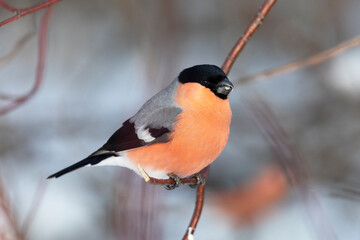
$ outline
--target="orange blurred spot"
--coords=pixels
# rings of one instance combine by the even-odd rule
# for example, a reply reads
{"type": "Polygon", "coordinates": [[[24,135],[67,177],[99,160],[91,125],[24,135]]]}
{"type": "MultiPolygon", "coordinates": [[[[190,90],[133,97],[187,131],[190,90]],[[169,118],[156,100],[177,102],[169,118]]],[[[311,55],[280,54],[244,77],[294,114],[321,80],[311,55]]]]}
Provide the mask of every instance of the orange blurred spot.
{"type": "Polygon", "coordinates": [[[286,177],[282,171],[278,166],[272,165],[264,169],[248,183],[244,186],[239,186],[238,188],[225,192],[216,193],[212,200],[215,205],[215,207],[232,219],[233,219],[236,224],[252,224],[261,215],[272,207],[283,198],[284,198],[289,189],[286,177]]]}

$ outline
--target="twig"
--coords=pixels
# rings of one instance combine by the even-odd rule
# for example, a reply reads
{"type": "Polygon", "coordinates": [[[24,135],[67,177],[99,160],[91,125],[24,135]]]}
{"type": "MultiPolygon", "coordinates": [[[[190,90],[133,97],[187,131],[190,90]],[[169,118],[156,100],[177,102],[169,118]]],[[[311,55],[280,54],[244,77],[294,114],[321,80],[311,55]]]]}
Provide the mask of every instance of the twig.
{"type": "Polygon", "coordinates": [[[47,8],[42,18],[40,27],[39,38],[38,45],[39,43],[38,61],[37,66],[34,86],[29,92],[24,95],[13,100],[7,105],[1,108],[0,109],[0,115],[3,115],[10,111],[15,109],[19,106],[24,103],[29,99],[36,93],[40,86],[42,82],[45,63],[47,46],[47,42],[48,26],[52,11],[52,5],[48,8],[47,8]]]}
{"type": "Polygon", "coordinates": [[[34,34],[34,31],[31,31],[26,34],[17,41],[12,49],[5,55],[1,57],[0,58],[0,68],[2,67],[12,59],[23,47],[34,34]]]}
{"type": "Polygon", "coordinates": [[[261,24],[263,20],[276,2],[276,0],[267,0],[262,6],[261,8],[251,23],[245,31],[243,36],[237,41],[235,45],[229,53],[225,61],[222,66],[222,70],[224,71],[226,75],[228,75],[232,67],[238,56],[246,44],[249,39],[261,24]]]}
{"type": "Polygon", "coordinates": [[[10,227],[12,228],[13,234],[15,234],[15,240],[24,240],[24,238],[19,228],[15,217],[13,212],[12,211],[8,200],[6,196],[5,197],[5,193],[3,185],[1,179],[0,180],[0,211],[2,210],[10,227]]]}
{"type": "Polygon", "coordinates": [[[23,224],[21,230],[22,235],[25,239],[30,227],[34,220],[38,211],[42,201],[47,188],[47,181],[45,182],[41,180],[40,181],[36,191],[31,204],[29,211],[26,216],[23,224]]]}
{"type": "MultiPolygon", "coordinates": [[[[151,184],[158,185],[171,185],[176,184],[175,180],[171,178],[167,179],[160,179],[154,178],[149,176],[141,166],[139,163],[137,167],[138,169],[145,181],[151,184]]],[[[196,177],[189,177],[185,178],[179,178],[180,184],[184,184],[189,185],[195,184],[198,182],[198,178],[196,177]]],[[[201,170],[200,174],[201,174],[203,179],[207,179],[206,178],[208,175],[208,171],[209,167],[207,167],[202,170],[201,170]]]]}
{"type": "Polygon", "coordinates": [[[329,194],[330,196],[337,197],[349,200],[358,201],[359,201],[360,197],[359,181],[355,181],[355,182],[350,180],[346,180],[340,183],[332,184],[331,185],[330,187],[331,191],[329,194]]]}
{"type": "Polygon", "coordinates": [[[47,183],[42,181],[39,184],[34,197],[29,211],[27,215],[26,216],[23,227],[20,229],[13,212],[12,211],[8,200],[5,194],[3,185],[0,178],[0,209],[4,213],[7,220],[13,232],[16,236],[15,237],[16,240],[24,240],[26,239],[26,235],[33,221],[38,210],[44,195],[46,189],[47,183]]]}
{"type": "Polygon", "coordinates": [[[9,11],[14,12],[16,15],[5,20],[0,22],[0,27],[16,20],[24,16],[37,11],[44,8],[48,7],[62,0],[51,0],[35,5],[31,7],[25,8],[15,8],[6,3],[2,0],[0,0],[0,6],[1,6],[9,11]]]}
{"type": "Polygon", "coordinates": [[[17,12],[18,10],[18,9],[13,7],[2,0],[0,0],[0,6],[1,6],[7,10],[11,12],[17,12]]]}
{"type": "MultiPolygon", "coordinates": [[[[201,184],[197,186],[197,194],[195,206],[192,218],[185,234],[183,238],[183,240],[194,240],[193,235],[195,231],[197,225],[200,218],[203,207],[204,201],[205,183],[207,177],[209,173],[210,166],[207,166],[207,167],[200,171],[201,176],[203,180],[201,184]]],[[[138,164],[138,169],[146,182],[153,184],[160,185],[171,185],[176,183],[174,179],[158,179],[150,177],[144,170],[141,166],[142,165],[138,164]]],[[[198,178],[196,177],[190,177],[186,178],[183,178],[179,179],[180,183],[183,184],[187,184],[189,185],[198,183],[198,178]]]]}
{"type": "Polygon", "coordinates": [[[235,84],[243,84],[260,80],[282,74],[288,73],[302,68],[316,65],[337,56],[346,51],[359,46],[360,44],[360,35],[359,35],[349,40],[344,42],[343,42],[334,47],[304,59],[297,61],[278,67],[269,69],[259,73],[241,78],[232,82],[235,84]]]}
{"type": "Polygon", "coordinates": [[[200,218],[204,203],[205,183],[203,183],[197,187],[197,194],[195,207],[192,218],[189,225],[188,229],[183,238],[183,240],[192,240],[194,239],[193,235],[197,226],[198,222],[200,218]]]}
{"type": "MultiPolygon", "coordinates": [[[[30,30],[22,37],[17,41],[16,42],[12,49],[6,54],[4,56],[0,57],[0,68],[4,67],[7,63],[11,61],[22,49],[25,45],[31,38],[31,37],[35,35],[36,23],[35,17],[33,17],[33,28],[30,30]]],[[[14,99],[18,97],[18,96],[10,94],[0,93],[0,99],[9,101],[14,99]]]]}

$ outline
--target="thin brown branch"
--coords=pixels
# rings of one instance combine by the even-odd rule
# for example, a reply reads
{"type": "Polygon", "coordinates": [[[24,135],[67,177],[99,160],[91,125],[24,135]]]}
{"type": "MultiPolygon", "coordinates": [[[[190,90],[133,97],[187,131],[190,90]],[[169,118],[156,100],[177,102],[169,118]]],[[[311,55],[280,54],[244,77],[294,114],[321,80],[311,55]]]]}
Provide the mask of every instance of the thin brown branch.
{"type": "Polygon", "coordinates": [[[245,31],[243,36],[237,41],[235,45],[229,53],[224,62],[222,66],[222,69],[225,73],[227,76],[230,71],[239,54],[245,46],[250,37],[251,37],[261,24],[264,19],[271,9],[272,7],[276,2],[276,0],[266,0],[251,23],[245,31]]]}
{"type": "Polygon", "coordinates": [[[37,189],[33,198],[29,211],[26,216],[24,222],[24,223],[21,229],[22,237],[23,235],[25,239],[28,232],[28,231],[35,218],[40,206],[47,188],[47,181],[45,182],[41,180],[38,185],[37,189]]]}
{"type": "Polygon", "coordinates": [[[3,185],[0,178],[0,210],[4,214],[7,221],[12,231],[15,236],[14,240],[22,240],[26,239],[26,235],[33,221],[38,210],[44,195],[46,188],[46,182],[42,181],[39,184],[31,205],[30,209],[25,219],[23,227],[20,230],[19,225],[11,208],[8,198],[6,197],[3,185]]]}
{"type": "Polygon", "coordinates": [[[2,0],[0,0],[0,6],[1,6],[7,10],[11,12],[17,12],[18,10],[18,9],[13,7],[2,0]]]}
{"type": "MultiPolygon", "coordinates": [[[[4,56],[0,57],[0,68],[4,67],[7,63],[11,61],[23,48],[25,45],[31,38],[35,33],[36,25],[36,21],[34,15],[33,16],[33,25],[32,29],[17,41],[16,42],[12,49],[6,54],[4,56]]],[[[8,101],[16,99],[19,96],[11,94],[0,93],[0,99],[2,100],[6,100],[8,101]]]]}
{"type": "Polygon", "coordinates": [[[14,16],[9,18],[5,20],[0,22],[0,27],[9,23],[15,21],[24,16],[30,14],[39,10],[50,6],[62,0],[49,0],[45,2],[26,8],[15,8],[6,3],[2,0],[0,0],[0,6],[1,6],[9,11],[13,12],[16,14],[14,16]]]}
{"type": "MultiPolygon", "coordinates": [[[[204,197],[206,178],[208,177],[210,166],[207,167],[200,171],[199,173],[202,179],[203,180],[201,184],[197,186],[197,194],[195,206],[192,218],[185,234],[182,240],[193,240],[193,235],[195,231],[197,225],[200,218],[204,203],[204,197]]],[[[139,164],[138,169],[146,182],[153,184],[160,185],[172,185],[176,183],[174,179],[158,179],[150,177],[139,164]]],[[[198,177],[189,177],[187,178],[183,178],[179,179],[180,184],[186,184],[191,185],[198,184],[198,177]]]]}
{"type": "Polygon", "coordinates": [[[40,28],[38,46],[39,44],[38,61],[37,66],[34,86],[29,92],[24,95],[13,100],[7,105],[1,108],[0,109],[0,115],[6,114],[6,113],[15,109],[19,106],[24,103],[32,97],[37,91],[42,83],[46,57],[47,43],[48,26],[52,11],[52,5],[48,8],[47,8],[42,18],[40,28]]]}
{"type": "Polygon", "coordinates": [[[349,200],[357,201],[357,203],[360,199],[360,187],[359,189],[360,184],[359,181],[350,180],[346,180],[340,183],[334,183],[330,185],[331,192],[328,194],[333,197],[337,197],[349,200]]]}
{"type": "MultiPolygon", "coordinates": [[[[170,178],[168,179],[158,179],[150,177],[149,176],[149,180],[147,182],[152,184],[159,185],[171,185],[175,184],[175,180],[170,178]]],[[[193,177],[189,178],[181,178],[180,180],[180,184],[195,184],[197,181],[197,179],[193,177]]]]}
{"type": "Polygon", "coordinates": [[[285,74],[294,71],[307,67],[316,65],[335,57],[346,51],[359,46],[360,44],[360,35],[359,35],[349,40],[344,42],[343,42],[334,47],[304,59],[300,60],[278,67],[269,69],[259,73],[241,78],[233,82],[235,84],[243,84],[260,80],[267,78],[273,77],[281,74],[285,74]]]}
{"type": "Polygon", "coordinates": [[[0,58],[0,68],[4,66],[6,64],[13,59],[13,58],[24,46],[34,34],[36,32],[32,31],[26,34],[17,41],[12,49],[5,55],[1,57],[0,58]]]}
{"type": "MultiPolygon", "coordinates": [[[[171,178],[167,179],[159,179],[151,177],[146,173],[142,167],[138,164],[138,169],[145,181],[151,184],[157,185],[161,185],[165,186],[168,185],[172,185],[176,184],[175,180],[171,178]]],[[[195,177],[191,177],[181,178],[179,180],[180,184],[185,185],[190,185],[197,184],[198,182],[198,178],[194,176],[195,177]]],[[[207,175],[208,177],[209,170],[209,166],[200,171],[200,172],[202,179],[206,179],[207,175]]]]}
{"type": "Polygon", "coordinates": [[[198,222],[200,218],[204,203],[205,183],[203,183],[197,187],[197,194],[195,207],[192,218],[188,227],[187,231],[184,236],[183,239],[184,240],[194,240],[193,235],[197,226],[198,222]]]}
{"type": "MultiPolygon", "coordinates": [[[[24,238],[20,230],[19,230],[17,222],[14,214],[10,206],[10,204],[6,195],[5,194],[4,187],[0,178],[0,210],[4,215],[6,219],[6,220],[11,228],[13,234],[15,234],[15,240],[24,240],[24,238]]],[[[1,233],[3,234],[5,234],[5,233],[1,233]]]]}

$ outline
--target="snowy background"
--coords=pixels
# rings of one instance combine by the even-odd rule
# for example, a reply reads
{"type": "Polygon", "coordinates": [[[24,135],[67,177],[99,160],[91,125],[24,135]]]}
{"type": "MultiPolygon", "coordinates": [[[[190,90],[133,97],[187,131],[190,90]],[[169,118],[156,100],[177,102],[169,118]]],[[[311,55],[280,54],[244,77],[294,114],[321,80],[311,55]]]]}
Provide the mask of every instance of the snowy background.
{"type": "MultiPolygon", "coordinates": [[[[54,180],[44,180],[48,175],[83,158],[103,144],[113,132],[149,98],[170,82],[182,69],[196,64],[207,63],[221,65],[230,49],[252,19],[262,2],[258,0],[224,1],[176,0],[128,1],[73,0],[56,3],[50,24],[47,59],[44,81],[38,93],[28,102],[14,111],[0,117],[0,177],[19,226],[23,223],[40,182],[45,194],[29,231],[28,239],[40,240],[115,239],[179,239],[183,236],[194,207],[195,191],[185,186],[170,192],[159,186],[147,186],[131,172],[112,167],[86,168],[54,180]]],[[[233,117],[229,142],[224,152],[212,165],[207,187],[205,208],[195,235],[196,239],[214,239],[295,240],[322,239],[331,231],[341,240],[360,239],[360,147],[360,48],[356,48],[317,66],[236,87],[230,97],[233,117]],[[254,123],[244,100],[258,95],[269,103],[280,123],[302,152],[311,176],[311,189],[321,206],[327,229],[315,229],[298,192],[291,189],[281,177],[281,172],[270,173],[277,165],[276,156],[254,123]],[[220,198],[226,194],[241,191],[226,207],[220,198]],[[270,197],[262,192],[264,183],[274,188],[274,196],[270,197]],[[250,207],[261,198],[265,198],[262,207],[250,207]]],[[[228,77],[233,80],[318,53],[360,34],[360,3],[356,0],[305,0],[301,1],[279,1],[241,54],[228,77]]],[[[29,90],[33,83],[37,58],[37,35],[35,34],[9,63],[0,65],[0,93],[19,95],[29,90]]],[[[0,28],[0,56],[5,55],[23,35],[30,31],[37,31],[43,10],[0,28]]],[[[19,0],[10,3],[18,7],[27,7],[38,2],[19,0]]],[[[11,15],[0,8],[0,18],[4,19],[11,15]]]]}

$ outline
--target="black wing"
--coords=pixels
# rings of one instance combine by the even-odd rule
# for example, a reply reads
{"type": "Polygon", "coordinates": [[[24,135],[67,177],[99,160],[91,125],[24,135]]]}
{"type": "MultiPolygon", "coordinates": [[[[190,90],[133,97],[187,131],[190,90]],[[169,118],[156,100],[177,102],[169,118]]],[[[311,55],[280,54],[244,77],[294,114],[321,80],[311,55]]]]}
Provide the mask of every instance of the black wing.
{"type": "Polygon", "coordinates": [[[108,158],[114,156],[118,156],[118,152],[124,151],[125,150],[137,148],[156,143],[167,142],[169,139],[169,134],[171,130],[165,127],[161,127],[157,128],[153,127],[145,127],[144,130],[148,131],[149,135],[154,140],[150,141],[144,141],[143,139],[139,138],[136,132],[135,124],[128,120],[123,123],[122,127],[116,131],[102,147],[98,150],[86,158],[64,169],[49,176],[48,178],[57,178],[65,174],[87,165],[95,165],[108,158]]]}
{"type": "Polygon", "coordinates": [[[109,139],[98,151],[109,151],[118,152],[131,149],[137,148],[156,143],[164,142],[168,141],[169,134],[171,130],[165,127],[155,128],[148,126],[144,127],[144,130],[147,130],[150,134],[150,136],[155,140],[148,142],[143,139],[139,138],[137,132],[136,134],[137,129],[135,127],[135,123],[133,123],[129,120],[125,121],[122,126],[122,127],[115,132],[109,139]]]}

